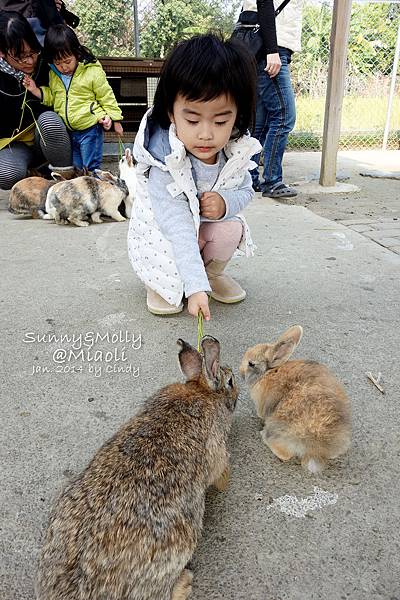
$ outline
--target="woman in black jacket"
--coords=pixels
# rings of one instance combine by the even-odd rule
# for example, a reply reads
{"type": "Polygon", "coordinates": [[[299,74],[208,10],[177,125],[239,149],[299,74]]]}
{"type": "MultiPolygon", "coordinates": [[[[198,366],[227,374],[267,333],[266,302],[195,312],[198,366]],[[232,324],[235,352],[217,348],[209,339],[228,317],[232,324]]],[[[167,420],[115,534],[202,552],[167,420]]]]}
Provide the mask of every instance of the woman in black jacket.
{"type": "Polygon", "coordinates": [[[18,181],[26,177],[28,168],[48,162],[59,170],[71,169],[71,148],[69,136],[63,123],[57,115],[43,106],[34,96],[27,92],[22,84],[24,74],[30,75],[38,85],[48,85],[49,66],[41,59],[41,48],[27,20],[16,12],[0,11],[0,189],[9,189],[18,181]]]}

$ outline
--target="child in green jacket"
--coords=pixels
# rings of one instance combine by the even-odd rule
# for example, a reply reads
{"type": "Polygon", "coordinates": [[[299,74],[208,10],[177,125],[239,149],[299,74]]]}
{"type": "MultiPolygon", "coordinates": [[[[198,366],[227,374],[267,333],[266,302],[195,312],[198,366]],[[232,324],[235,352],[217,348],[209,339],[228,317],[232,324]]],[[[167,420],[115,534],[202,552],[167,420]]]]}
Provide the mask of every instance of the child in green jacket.
{"type": "Polygon", "coordinates": [[[86,167],[92,171],[101,166],[103,147],[103,130],[109,130],[114,122],[114,131],[120,136],[124,133],[121,124],[122,114],[102,67],[90,51],[81,45],[74,31],[66,25],[55,25],[48,30],[44,43],[44,54],[50,65],[49,87],[38,87],[29,76],[25,76],[24,85],[32,94],[41,99],[46,106],[52,106],[54,110],[63,120],[71,136],[74,165],[79,168],[86,167]]]}

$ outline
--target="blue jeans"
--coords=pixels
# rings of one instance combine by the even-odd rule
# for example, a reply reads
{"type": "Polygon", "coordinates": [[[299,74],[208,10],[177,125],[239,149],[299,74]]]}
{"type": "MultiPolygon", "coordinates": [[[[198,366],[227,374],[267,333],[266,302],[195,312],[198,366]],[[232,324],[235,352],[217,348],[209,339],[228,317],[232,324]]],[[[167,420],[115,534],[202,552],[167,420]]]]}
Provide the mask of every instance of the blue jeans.
{"type": "Polygon", "coordinates": [[[91,171],[95,169],[99,169],[101,165],[103,153],[103,129],[101,125],[97,124],[87,129],[80,131],[74,131],[70,132],[71,136],[73,157],[72,157],[73,165],[79,168],[86,167],[91,171]]]}
{"type": "Polygon", "coordinates": [[[28,21],[35,34],[36,37],[40,44],[43,46],[45,34],[46,34],[46,30],[42,25],[41,21],[36,17],[31,17],[26,19],[28,20],[28,21]]]}
{"type": "MultiPolygon", "coordinates": [[[[264,159],[264,165],[263,174],[264,182],[260,185],[258,168],[251,171],[253,185],[259,185],[263,191],[271,188],[282,182],[282,165],[283,155],[287,144],[288,136],[294,127],[296,118],[294,93],[291,85],[289,65],[291,58],[291,53],[288,49],[279,47],[279,52],[282,64],[279,74],[272,79],[264,70],[266,61],[259,62],[257,66],[257,97],[256,116],[253,136],[259,140],[263,147],[264,159]]],[[[258,165],[260,153],[252,158],[258,165]]]]}

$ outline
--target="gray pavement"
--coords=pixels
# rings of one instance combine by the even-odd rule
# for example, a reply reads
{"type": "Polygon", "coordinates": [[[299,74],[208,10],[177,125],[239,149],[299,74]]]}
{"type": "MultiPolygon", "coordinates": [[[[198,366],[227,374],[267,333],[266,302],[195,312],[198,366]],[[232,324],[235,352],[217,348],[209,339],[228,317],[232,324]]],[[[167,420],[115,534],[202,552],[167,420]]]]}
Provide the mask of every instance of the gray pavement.
{"type": "MultiPolygon", "coordinates": [[[[302,186],[298,186],[299,196],[291,203],[305,206],[317,214],[334,220],[354,230],[395,253],[400,254],[400,151],[341,151],[338,157],[338,179],[359,186],[360,191],[352,194],[331,194],[325,198],[322,194],[302,194],[302,186]],[[361,173],[375,174],[379,177],[366,179],[361,173]]],[[[320,153],[293,153],[286,156],[288,175],[301,182],[302,178],[313,178],[319,176],[320,153]]]]}
{"type": "Polygon", "coordinates": [[[373,229],[379,229],[381,222],[391,223],[397,233],[400,228],[400,181],[390,178],[396,172],[400,175],[400,151],[385,151],[374,150],[360,151],[340,151],[338,155],[337,177],[339,181],[358,186],[361,190],[355,193],[311,194],[302,192],[304,182],[318,180],[321,157],[321,152],[309,153],[290,152],[285,155],[285,166],[284,173],[288,183],[294,184],[298,183],[299,194],[296,198],[284,201],[285,204],[303,205],[316,214],[349,226],[363,224],[367,218],[373,229]],[[374,178],[364,177],[360,174],[369,172],[387,174],[389,178],[374,178]]]}
{"type": "Polygon", "coordinates": [[[400,219],[387,218],[375,219],[377,218],[364,219],[360,218],[358,219],[346,219],[339,221],[344,225],[356,231],[369,238],[378,244],[400,255],[400,219]]]}
{"type": "MultiPolygon", "coordinates": [[[[282,464],[260,443],[260,424],[243,383],[230,441],[232,476],[228,491],[222,494],[212,491],[208,494],[204,533],[193,561],[195,578],[193,600],[396,600],[400,598],[399,550],[400,484],[399,337],[399,254],[373,241],[370,230],[355,231],[360,222],[347,226],[324,218],[303,207],[256,198],[246,213],[258,249],[254,259],[235,259],[230,270],[248,291],[247,301],[233,307],[212,303],[212,320],[204,330],[221,341],[224,362],[237,369],[247,346],[272,339],[291,324],[300,323],[305,334],[295,356],[322,361],[331,367],[343,381],[352,400],[354,432],[352,450],[317,477],[305,473],[298,464],[282,464]],[[382,373],[384,396],[366,377],[366,372],[382,373]]],[[[196,323],[186,312],[174,318],[157,318],[146,312],[144,291],[132,273],[126,254],[127,223],[107,223],[80,228],[17,218],[7,212],[5,200],[0,200],[0,246],[2,269],[1,319],[3,348],[0,461],[2,466],[0,560],[0,599],[5,600],[33,600],[32,583],[42,530],[55,495],[88,461],[98,447],[140,406],[145,396],[179,377],[176,356],[176,338],[181,337],[196,344],[196,323]],[[90,332],[109,335],[92,348],[104,351],[99,372],[91,372],[91,363],[58,352],[71,350],[71,341],[50,341],[50,334],[76,336],[90,332]],[[113,372],[122,364],[131,366],[131,372],[113,372]],[[124,347],[128,361],[118,361],[124,347]]]]}

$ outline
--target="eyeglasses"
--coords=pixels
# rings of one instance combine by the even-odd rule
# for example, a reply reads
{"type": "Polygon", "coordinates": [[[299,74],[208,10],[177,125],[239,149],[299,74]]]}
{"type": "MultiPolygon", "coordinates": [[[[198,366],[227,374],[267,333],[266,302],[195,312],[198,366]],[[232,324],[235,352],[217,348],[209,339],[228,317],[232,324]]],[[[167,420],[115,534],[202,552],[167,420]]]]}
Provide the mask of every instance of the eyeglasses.
{"type": "Polygon", "coordinates": [[[8,56],[14,61],[21,64],[28,64],[35,61],[36,57],[41,53],[39,52],[31,52],[17,57],[9,53],[7,53],[7,57],[8,56]]]}

